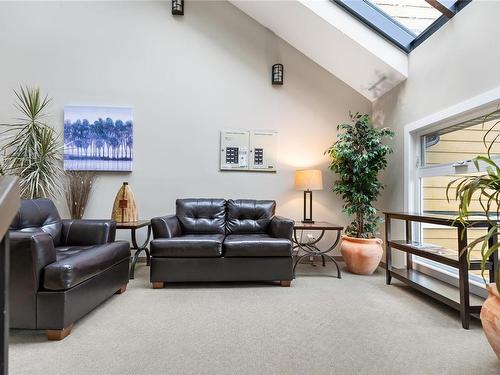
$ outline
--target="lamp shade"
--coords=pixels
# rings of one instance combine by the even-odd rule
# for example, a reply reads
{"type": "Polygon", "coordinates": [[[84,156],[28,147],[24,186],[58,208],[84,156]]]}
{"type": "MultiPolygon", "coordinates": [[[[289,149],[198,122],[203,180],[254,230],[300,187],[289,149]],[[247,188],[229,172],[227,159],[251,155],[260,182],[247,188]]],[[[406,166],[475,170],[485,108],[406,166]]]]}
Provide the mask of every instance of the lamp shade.
{"type": "Polygon", "coordinates": [[[323,190],[323,185],[322,174],[321,170],[297,170],[295,173],[295,185],[296,189],[301,190],[323,190]]]}

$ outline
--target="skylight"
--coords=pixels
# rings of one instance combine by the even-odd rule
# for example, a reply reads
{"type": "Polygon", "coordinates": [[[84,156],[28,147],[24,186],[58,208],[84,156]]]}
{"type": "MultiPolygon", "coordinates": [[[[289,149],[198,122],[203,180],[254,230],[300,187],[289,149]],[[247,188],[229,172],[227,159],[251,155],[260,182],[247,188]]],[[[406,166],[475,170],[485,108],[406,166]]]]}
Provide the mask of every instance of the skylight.
{"type": "Polygon", "coordinates": [[[415,34],[416,36],[420,34],[443,14],[424,0],[399,0],[395,1],[391,0],[368,0],[388,15],[415,34]]]}
{"type": "Polygon", "coordinates": [[[408,53],[443,25],[472,0],[331,0],[340,6],[378,33],[408,53]]]}

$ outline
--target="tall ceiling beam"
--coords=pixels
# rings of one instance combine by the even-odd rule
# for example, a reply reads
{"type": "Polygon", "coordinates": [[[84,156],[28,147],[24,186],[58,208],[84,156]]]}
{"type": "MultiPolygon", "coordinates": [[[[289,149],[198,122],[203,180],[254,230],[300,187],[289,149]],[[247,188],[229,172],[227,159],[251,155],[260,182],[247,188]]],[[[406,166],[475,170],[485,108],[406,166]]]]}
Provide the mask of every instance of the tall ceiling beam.
{"type": "Polygon", "coordinates": [[[450,19],[456,14],[455,11],[452,10],[443,4],[438,0],[425,0],[427,3],[436,9],[448,18],[450,19]]]}

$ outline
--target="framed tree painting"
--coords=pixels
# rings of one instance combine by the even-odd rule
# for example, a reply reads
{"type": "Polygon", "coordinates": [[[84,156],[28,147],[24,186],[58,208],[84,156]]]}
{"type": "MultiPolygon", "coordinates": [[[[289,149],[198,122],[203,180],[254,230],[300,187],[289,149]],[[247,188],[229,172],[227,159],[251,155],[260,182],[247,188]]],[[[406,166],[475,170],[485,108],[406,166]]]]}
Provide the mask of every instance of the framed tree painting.
{"type": "Polygon", "coordinates": [[[111,171],[131,171],[133,158],[133,110],[129,107],[70,106],[64,106],[64,170],[111,171]]]}

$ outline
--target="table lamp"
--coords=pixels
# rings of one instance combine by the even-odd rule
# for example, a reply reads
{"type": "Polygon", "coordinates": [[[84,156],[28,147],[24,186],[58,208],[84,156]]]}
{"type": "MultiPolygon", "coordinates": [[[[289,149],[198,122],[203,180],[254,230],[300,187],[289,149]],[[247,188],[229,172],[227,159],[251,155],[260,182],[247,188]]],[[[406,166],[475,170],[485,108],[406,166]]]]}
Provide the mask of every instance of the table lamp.
{"type": "Polygon", "coordinates": [[[295,185],[296,189],[304,191],[304,214],[302,222],[305,223],[315,223],[312,219],[312,190],[322,190],[323,188],[322,174],[321,170],[297,170],[295,173],[295,185]],[[307,196],[309,196],[309,214],[307,217],[307,196]]]}

